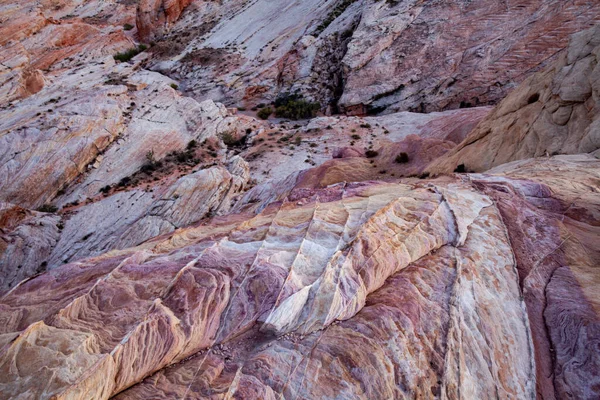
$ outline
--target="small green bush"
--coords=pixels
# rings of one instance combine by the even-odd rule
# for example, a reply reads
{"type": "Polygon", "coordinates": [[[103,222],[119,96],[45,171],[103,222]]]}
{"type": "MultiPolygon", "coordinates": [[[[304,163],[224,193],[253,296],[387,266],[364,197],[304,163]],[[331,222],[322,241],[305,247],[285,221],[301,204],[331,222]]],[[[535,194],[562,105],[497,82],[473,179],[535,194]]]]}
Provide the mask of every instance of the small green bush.
{"type": "Polygon", "coordinates": [[[377,151],[371,150],[367,150],[365,153],[366,157],[369,158],[373,158],[377,156],[378,156],[379,153],[377,151]]]}
{"type": "Polygon", "coordinates": [[[117,54],[113,56],[114,59],[121,62],[128,62],[134,57],[147,49],[147,46],[146,46],[142,44],[137,47],[133,48],[121,53],[117,53],[117,54]]]}
{"type": "Polygon", "coordinates": [[[262,108],[258,111],[257,116],[261,119],[265,120],[269,118],[269,117],[273,112],[272,108],[270,107],[265,107],[263,108],[262,108]]]}
{"type": "Polygon", "coordinates": [[[174,83],[171,83],[170,85],[173,89],[177,90],[178,89],[178,85],[174,83]]]}
{"type": "Polygon", "coordinates": [[[295,120],[314,118],[321,107],[319,103],[306,101],[299,96],[301,95],[285,93],[278,97],[275,102],[275,113],[277,117],[295,120]]]}
{"type": "Polygon", "coordinates": [[[134,26],[128,23],[125,23],[123,27],[125,31],[129,31],[133,29],[134,27],[134,26]]]}

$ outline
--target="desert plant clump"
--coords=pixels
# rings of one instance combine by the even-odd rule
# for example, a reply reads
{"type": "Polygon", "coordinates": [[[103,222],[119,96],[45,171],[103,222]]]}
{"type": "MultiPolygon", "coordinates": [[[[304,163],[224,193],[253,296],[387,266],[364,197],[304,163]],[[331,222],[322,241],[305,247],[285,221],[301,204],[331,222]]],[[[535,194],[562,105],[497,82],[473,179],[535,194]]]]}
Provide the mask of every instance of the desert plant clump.
{"type": "Polygon", "coordinates": [[[51,204],[45,204],[36,209],[36,211],[40,212],[49,213],[54,213],[58,211],[58,208],[55,206],[51,204]]]}
{"type": "Polygon", "coordinates": [[[192,140],[187,144],[186,148],[188,151],[191,150],[195,149],[198,145],[197,141],[196,140],[192,140]]]}
{"type": "Polygon", "coordinates": [[[319,103],[306,101],[300,95],[294,94],[281,94],[276,100],[274,104],[275,106],[275,113],[278,118],[286,118],[294,120],[307,119],[314,118],[321,107],[319,103]]]}
{"type": "Polygon", "coordinates": [[[229,147],[239,147],[243,145],[246,141],[246,136],[244,136],[238,139],[236,134],[234,132],[228,131],[220,134],[221,139],[226,146],[229,147]]]}
{"type": "Polygon", "coordinates": [[[173,89],[177,90],[179,87],[177,84],[173,83],[170,84],[170,85],[173,89]]]}
{"type": "Polygon", "coordinates": [[[147,49],[147,46],[146,46],[142,44],[138,46],[117,54],[113,56],[114,59],[121,62],[128,62],[134,57],[147,49]]]}
{"type": "Polygon", "coordinates": [[[133,29],[134,27],[134,26],[128,23],[127,23],[123,25],[123,27],[125,31],[129,31],[133,29]]]}
{"type": "Polygon", "coordinates": [[[409,157],[407,153],[405,152],[401,152],[400,154],[396,156],[396,160],[395,158],[396,163],[405,163],[409,162],[409,157]]]}
{"type": "Polygon", "coordinates": [[[465,164],[458,164],[454,171],[456,173],[465,173],[467,172],[467,168],[466,168],[465,164]]]}
{"type": "Polygon", "coordinates": [[[358,134],[354,134],[350,136],[352,137],[351,138],[354,140],[360,140],[360,136],[358,134]]]}
{"type": "Polygon", "coordinates": [[[268,119],[273,112],[272,108],[270,107],[263,107],[257,112],[257,116],[261,119],[265,120],[268,119]]]}
{"type": "Polygon", "coordinates": [[[107,185],[103,187],[98,191],[106,195],[107,194],[110,192],[111,188],[111,186],[109,185],[107,185]]]}
{"type": "Polygon", "coordinates": [[[376,151],[372,150],[368,150],[365,152],[365,156],[368,158],[373,158],[377,156],[378,156],[379,153],[376,151]]]}

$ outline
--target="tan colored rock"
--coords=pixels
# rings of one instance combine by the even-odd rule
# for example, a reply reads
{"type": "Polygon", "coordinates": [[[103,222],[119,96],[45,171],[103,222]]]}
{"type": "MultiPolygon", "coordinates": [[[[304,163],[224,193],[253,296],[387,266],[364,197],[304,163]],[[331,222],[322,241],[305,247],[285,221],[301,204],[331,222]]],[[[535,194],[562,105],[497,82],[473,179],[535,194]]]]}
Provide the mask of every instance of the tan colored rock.
{"type": "Polygon", "coordinates": [[[600,148],[600,112],[600,87],[595,83],[600,81],[600,69],[597,58],[600,51],[600,25],[574,35],[569,47],[552,66],[530,77],[502,101],[458,146],[427,168],[432,174],[449,173],[462,164],[468,171],[484,171],[507,162],[534,157],[542,157],[557,154],[572,154],[592,152],[600,148]]]}
{"type": "Polygon", "coordinates": [[[136,23],[140,39],[145,42],[151,41],[160,37],[164,31],[168,29],[180,16],[183,11],[191,2],[191,0],[141,0],[137,7],[136,23]]]}
{"type": "MultiPolygon", "coordinates": [[[[458,397],[458,392],[477,398],[493,397],[499,390],[508,397],[533,398],[537,392],[562,397],[567,394],[594,395],[596,355],[584,351],[598,334],[596,295],[593,289],[597,275],[597,220],[600,210],[591,181],[598,179],[598,160],[591,158],[557,158],[549,164],[536,160],[514,165],[493,175],[471,175],[434,181],[339,184],[323,189],[296,189],[282,202],[272,204],[257,216],[231,215],[173,232],[132,249],[68,264],[21,284],[2,298],[2,338],[15,338],[0,355],[3,361],[24,359],[19,343],[43,332],[48,343],[61,343],[68,331],[88,335],[95,345],[78,348],[71,357],[81,369],[65,368],[60,353],[45,362],[56,376],[67,373],[62,380],[49,379],[44,393],[82,398],[93,391],[101,399],[118,394],[120,399],[161,396],[222,398],[228,394],[248,398],[364,396],[378,398],[420,395],[458,397]],[[550,167],[568,171],[564,179],[535,181],[550,167]],[[560,248],[548,258],[530,249],[533,244],[550,249],[560,248]],[[576,207],[566,215],[563,209],[575,200],[576,207]],[[555,322],[547,329],[541,313],[555,322]],[[592,212],[584,215],[576,211],[580,205],[592,212]],[[581,307],[561,307],[575,300],[581,307]],[[547,358],[551,348],[558,358],[547,358]],[[569,369],[572,362],[581,366],[576,370],[569,369]],[[83,360],[102,360],[92,365],[83,360]],[[559,318],[567,311],[570,319],[559,318]],[[546,283],[554,288],[545,292],[546,283]]],[[[32,370],[10,370],[0,388],[3,394],[41,390],[30,377],[38,373],[32,370]]],[[[42,348],[30,347],[31,357],[48,357],[42,348]]]]}

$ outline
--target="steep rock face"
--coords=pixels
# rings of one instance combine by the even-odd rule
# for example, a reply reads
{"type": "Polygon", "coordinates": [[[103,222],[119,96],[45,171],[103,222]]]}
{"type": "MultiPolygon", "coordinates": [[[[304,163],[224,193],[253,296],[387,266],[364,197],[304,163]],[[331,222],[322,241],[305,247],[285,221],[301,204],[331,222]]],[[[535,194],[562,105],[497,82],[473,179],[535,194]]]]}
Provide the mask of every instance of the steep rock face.
{"type": "Polygon", "coordinates": [[[428,171],[438,174],[451,172],[462,163],[467,170],[483,171],[504,163],[521,159],[559,154],[570,154],[595,152],[600,146],[600,66],[598,59],[600,52],[600,25],[574,35],[568,48],[552,66],[530,77],[509,95],[454,149],[428,167],[428,171]]]}
{"type": "Polygon", "coordinates": [[[349,113],[408,111],[435,111],[496,103],[533,71],[545,65],[565,47],[571,34],[593,25],[600,20],[600,7],[596,1],[582,0],[567,3],[557,0],[494,2],[423,2],[411,0],[395,1],[346,1],[316,0],[286,3],[259,0],[242,7],[237,1],[225,2],[220,9],[204,2],[190,7],[165,40],[172,50],[163,52],[163,60],[154,62],[152,67],[183,82],[187,90],[199,99],[209,98],[233,105],[242,104],[248,107],[275,98],[279,93],[298,90],[306,96],[320,102],[324,110],[340,109],[349,113]],[[190,29],[199,26],[213,27],[209,31],[190,29]]]}
{"type": "Polygon", "coordinates": [[[180,16],[183,11],[193,0],[140,0],[137,9],[136,23],[140,39],[145,42],[149,42],[161,36],[164,30],[169,28],[180,16]]]}
{"type": "Polygon", "coordinates": [[[526,77],[528,72],[537,68],[565,47],[570,35],[592,25],[600,19],[600,6],[597,2],[584,0],[567,3],[550,0],[495,2],[467,1],[445,2],[405,1],[394,2],[367,2],[360,23],[355,32],[344,61],[347,80],[340,103],[344,108],[364,104],[374,108],[386,107],[390,110],[412,110],[433,111],[470,105],[493,104],[503,98],[509,90],[526,77]]]}
{"type": "Polygon", "coordinates": [[[9,203],[0,202],[0,293],[4,293],[24,279],[46,270],[48,258],[59,237],[60,216],[32,211],[9,203]]]}
{"type": "Polygon", "coordinates": [[[598,182],[599,160],[579,156],[513,165],[492,175],[463,175],[435,181],[419,180],[390,183],[337,184],[324,189],[298,188],[257,215],[228,215],[151,240],[136,248],[64,265],[18,286],[2,298],[2,340],[6,343],[0,355],[1,393],[9,397],[28,391],[37,397],[104,398],[120,393],[118,398],[180,397],[311,398],[357,397],[384,398],[416,395],[483,398],[498,395],[527,399],[542,395],[596,397],[598,355],[583,350],[596,342],[600,329],[597,304],[598,222],[600,207],[594,182],[598,182]],[[44,356],[46,368],[10,369],[10,365],[26,356],[31,360],[44,356]],[[568,171],[562,180],[546,179],[548,167],[568,171]],[[69,350],[48,354],[48,343],[69,350]],[[564,307],[575,300],[580,306],[564,307]],[[37,385],[42,375],[46,385],[37,385]]]}
{"type": "Polygon", "coordinates": [[[122,26],[134,17],[134,7],[123,2],[112,4],[95,0],[83,2],[64,0],[52,2],[43,2],[24,0],[16,4],[6,2],[0,5],[0,58],[3,62],[0,66],[0,95],[7,103],[27,97],[38,92],[46,85],[52,82],[52,75],[57,71],[78,63],[88,63],[103,56],[114,54],[133,46],[133,42],[124,32],[122,26]]]}

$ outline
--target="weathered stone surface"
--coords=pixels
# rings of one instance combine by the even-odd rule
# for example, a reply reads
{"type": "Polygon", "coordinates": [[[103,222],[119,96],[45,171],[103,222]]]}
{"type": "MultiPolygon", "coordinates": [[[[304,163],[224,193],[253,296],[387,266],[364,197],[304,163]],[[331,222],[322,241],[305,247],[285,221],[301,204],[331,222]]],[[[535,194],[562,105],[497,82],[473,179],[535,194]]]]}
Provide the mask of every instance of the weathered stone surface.
{"type": "Polygon", "coordinates": [[[344,1],[322,0],[299,1],[286,4],[284,13],[279,2],[260,0],[244,6],[238,1],[224,2],[220,8],[206,2],[191,6],[165,39],[170,48],[152,67],[179,80],[199,99],[210,98],[230,105],[243,104],[248,107],[273,99],[280,93],[297,90],[322,104],[324,110],[334,111],[339,107],[349,113],[409,111],[437,111],[462,107],[495,104],[533,71],[546,65],[566,46],[569,36],[600,21],[600,7],[596,1],[582,0],[567,3],[559,0],[523,0],[507,2],[471,1],[448,2],[394,1],[344,1]]]}
{"type": "Polygon", "coordinates": [[[137,189],[120,192],[92,204],[85,205],[66,215],[62,233],[48,261],[49,267],[116,249],[120,249],[137,245],[149,239],[188,225],[209,215],[227,212],[232,202],[232,197],[242,191],[248,180],[247,166],[237,166],[239,175],[231,173],[222,167],[214,167],[183,176],[171,185],[155,186],[151,190],[137,189]]]}
{"type": "Polygon", "coordinates": [[[427,170],[435,174],[452,172],[458,165],[463,164],[467,170],[482,171],[515,160],[559,154],[572,154],[592,152],[600,148],[600,69],[597,58],[600,53],[600,25],[574,35],[569,47],[552,66],[530,77],[511,93],[455,148],[443,157],[433,163],[427,170]]]}
{"type": "Polygon", "coordinates": [[[190,4],[192,0],[140,0],[137,9],[136,23],[140,39],[145,42],[149,42],[161,36],[163,32],[169,28],[180,16],[184,9],[190,4]]]}
{"type": "Polygon", "coordinates": [[[576,34],[569,49],[555,56],[571,32],[587,27],[600,16],[598,2],[542,0],[495,2],[337,1],[329,0],[281,1],[25,1],[0,6],[0,183],[0,397],[20,399],[299,398],[599,398],[600,301],[598,297],[600,254],[600,164],[596,142],[598,106],[596,29],[576,34]],[[487,172],[428,178],[426,166],[452,152],[487,115],[495,139],[469,156],[485,158],[487,172]],[[308,121],[256,120],[252,108],[290,89],[320,102],[325,112],[386,113],[378,116],[321,116],[308,121]],[[480,107],[432,113],[426,111],[493,103],[523,79],[527,82],[497,108],[480,107]],[[111,56],[139,45],[137,41],[157,42],[127,62],[111,56]],[[528,133],[519,148],[516,127],[528,133]],[[554,61],[554,69],[529,76],[554,61]],[[503,164],[497,163],[540,155],[546,156],[503,164]],[[552,156],[553,152],[597,154],[552,156]]]}
{"type": "Polygon", "coordinates": [[[6,370],[0,389],[5,396],[30,390],[40,397],[61,394],[81,398],[93,392],[101,399],[126,389],[118,398],[242,396],[247,398],[292,397],[352,397],[385,398],[417,395],[459,397],[458,393],[480,398],[502,392],[508,397],[531,398],[545,390],[556,390],[557,397],[575,393],[594,398],[597,355],[569,350],[591,344],[599,331],[596,293],[599,203],[596,189],[588,183],[598,180],[598,159],[582,157],[532,161],[486,175],[394,183],[338,184],[325,189],[297,189],[256,216],[232,215],[154,239],[137,248],[62,266],[22,284],[2,298],[3,338],[11,341],[2,352],[3,365],[25,357],[21,343],[28,341],[28,357],[49,357],[37,337],[54,344],[81,336],[79,347],[67,358],[57,352],[47,363],[54,374],[43,389],[33,382],[38,370],[6,370]],[[547,167],[568,169],[570,175],[559,181],[542,180],[547,167]],[[561,319],[565,305],[576,298],[581,306],[570,309],[569,319],[561,319]],[[565,214],[566,199],[576,200],[574,212],[565,214]],[[195,357],[167,369],[160,369],[197,353],[195,357]],[[575,211],[580,206],[592,211],[583,216],[575,211]],[[529,251],[534,244],[549,251],[529,251]],[[543,321],[559,318],[552,327],[543,321]],[[579,362],[578,370],[564,369],[579,362]],[[553,348],[558,358],[547,357],[553,348]],[[74,361],[78,369],[65,367],[74,361]]]}
{"type": "Polygon", "coordinates": [[[26,278],[45,271],[48,265],[47,260],[59,237],[60,216],[31,211],[9,203],[0,202],[0,293],[4,293],[26,278]]]}

